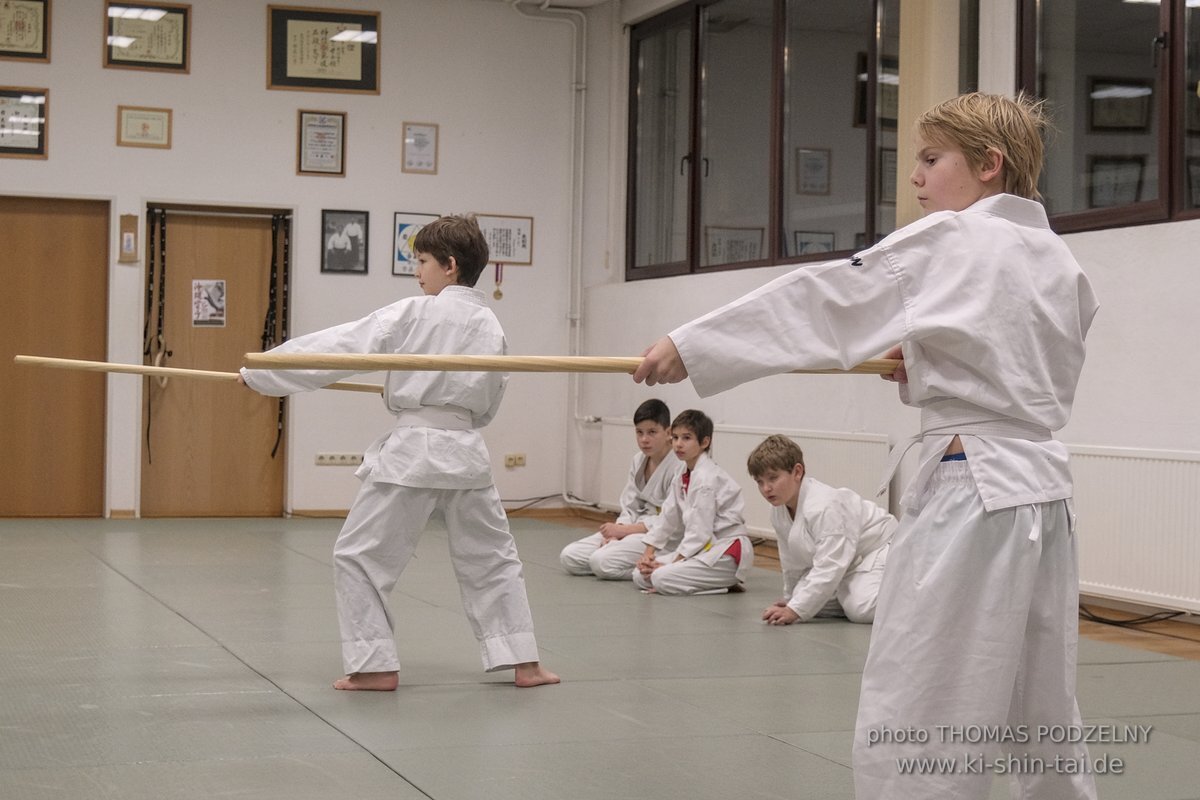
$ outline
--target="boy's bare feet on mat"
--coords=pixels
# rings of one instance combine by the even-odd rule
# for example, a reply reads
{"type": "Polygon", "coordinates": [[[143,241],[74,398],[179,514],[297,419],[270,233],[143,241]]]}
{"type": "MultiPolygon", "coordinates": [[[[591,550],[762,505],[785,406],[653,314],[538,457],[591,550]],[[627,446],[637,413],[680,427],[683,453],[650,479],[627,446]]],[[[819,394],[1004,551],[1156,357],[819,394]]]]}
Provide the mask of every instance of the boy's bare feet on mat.
{"type": "Polygon", "coordinates": [[[561,681],[559,676],[541,666],[539,662],[527,662],[515,665],[515,677],[514,682],[517,687],[528,688],[542,685],[557,684],[561,681]]]}
{"type": "Polygon", "coordinates": [[[393,671],[389,672],[372,672],[352,673],[334,681],[333,688],[340,690],[375,691],[395,691],[398,685],[398,672],[393,671]]]}

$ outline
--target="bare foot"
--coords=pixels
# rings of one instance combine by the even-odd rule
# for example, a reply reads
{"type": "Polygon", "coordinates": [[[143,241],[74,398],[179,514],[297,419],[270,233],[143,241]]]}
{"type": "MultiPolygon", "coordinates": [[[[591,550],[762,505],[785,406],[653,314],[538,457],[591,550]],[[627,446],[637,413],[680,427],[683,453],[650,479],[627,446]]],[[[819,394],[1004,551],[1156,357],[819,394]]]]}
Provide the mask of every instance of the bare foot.
{"type": "Polygon", "coordinates": [[[560,683],[559,676],[540,666],[540,662],[526,662],[515,666],[515,677],[514,682],[517,687],[524,688],[560,683]]]}
{"type": "Polygon", "coordinates": [[[398,685],[398,672],[393,671],[389,672],[374,672],[352,673],[333,682],[333,688],[340,690],[361,691],[395,691],[398,685]]]}

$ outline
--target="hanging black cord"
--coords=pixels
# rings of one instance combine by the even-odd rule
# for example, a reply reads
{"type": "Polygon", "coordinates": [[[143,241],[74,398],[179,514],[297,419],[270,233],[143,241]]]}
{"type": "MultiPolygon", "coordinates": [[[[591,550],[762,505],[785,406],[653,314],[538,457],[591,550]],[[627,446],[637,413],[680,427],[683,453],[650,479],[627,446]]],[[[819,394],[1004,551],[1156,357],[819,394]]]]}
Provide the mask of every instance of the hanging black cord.
{"type": "MultiPolygon", "coordinates": [[[[280,215],[283,243],[282,268],[282,279],[279,289],[283,299],[280,304],[281,342],[286,342],[289,337],[289,284],[291,216],[287,215],[280,215]]],[[[279,402],[277,424],[277,439],[272,452],[273,459],[281,441],[286,419],[286,397],[280,397],[279,402]]],[[[273,280],[272,291],[276,286],[273,280]]]]}
{"type": "MultiPolygon", "coordinates": [[[[148,216],[150,223],[150,267],[148,272],[147,307],[144,354],[153,364],[157,359],[156,346],[158,353],[164,353],[164,359],[172,354],[165,348],[164,335],[166,264],[166,209],[152,209],[148,216]],[[158,299],[156,336],[152,339],[148,337],[149,314],[153,295],[154,265],[154,243],[156,226],[158,230],[158,299]]],[[[146,412],[146,441],[147,463],[152,464],[151,435],[153,388],[152,378],[147,378],[146,412]]]]}
{"type": "Polygon", "coordinates": [[[147,255],[146,290],[143,335],[144,348],[143,355],[149,357],[151,346],[149,335],[151,313],[153,309],[155,261],[155,235],[156,229],[154,211],[147,208],[147,223],[149,244],[147,255]]]}
{"type": "MultiPolygon", "coordinates": [[[[268,308],[267,319],[264,324],[263,345],[263,351],[269,350],[275,344],[277,329],[277,288],[279,277],[280,224],[283,218],[281,215],[272,215],[272,246],[268,308]]],[[[276,457],[281,443],[284,427],[284,400],[281,396],[278,402],[277,421],[277,436],[271,451],[272,460],[276,457]]]]}

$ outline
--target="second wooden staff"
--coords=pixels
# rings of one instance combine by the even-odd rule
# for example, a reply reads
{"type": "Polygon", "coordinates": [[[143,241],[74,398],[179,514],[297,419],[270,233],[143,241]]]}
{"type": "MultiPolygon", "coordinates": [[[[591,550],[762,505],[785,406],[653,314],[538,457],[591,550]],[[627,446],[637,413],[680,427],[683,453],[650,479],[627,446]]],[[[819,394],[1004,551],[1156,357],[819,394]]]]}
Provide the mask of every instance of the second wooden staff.
{"type": "MultiPolygon", "coordinates": [[[[382,371],[485,371],[526,372],[633,373],[641,365],[642,357],[433,355],[317,353],[246,353],[243,366],[252,369],[382,371]]],[[[850,369],[794,370],[798,374],[891,374],[901,362],[895,359],[873,359],[850,369]]]]}

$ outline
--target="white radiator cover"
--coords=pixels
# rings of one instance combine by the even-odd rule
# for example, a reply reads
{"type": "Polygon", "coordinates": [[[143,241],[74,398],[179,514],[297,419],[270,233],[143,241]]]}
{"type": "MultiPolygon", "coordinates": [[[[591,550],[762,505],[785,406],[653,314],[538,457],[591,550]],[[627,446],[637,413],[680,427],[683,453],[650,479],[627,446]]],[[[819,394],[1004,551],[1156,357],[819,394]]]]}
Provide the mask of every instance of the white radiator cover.
{"type": "MultiPolygon", "coordinates": [[[[775,539],[770,523],[770,506],[761,496],[746,470],[746,461],[751,451],[768,435],[779,433],[792,437],[804,451],[807,468],[812,477],[832,486],[849,488],[887,508],[888,492],[875,498],[875,490],[885,470],[889,453],[888,437],[884,434],[804,431],[716,425],[713,438],[713,457],[739,484],[743,490],[747,528],[752,535],[775,539]]],[[[637,452],[632,419],[603,418],[602,425],[600,471],[600,505],[616,511],[632,457],[637,452]]]]}
{"type": "Polygon", "coordinates": [[[1070,446],[1078,526],[1080,592],[1162,608],[1200,613],[1200,453],[1083,446],[1070,446]]]}

